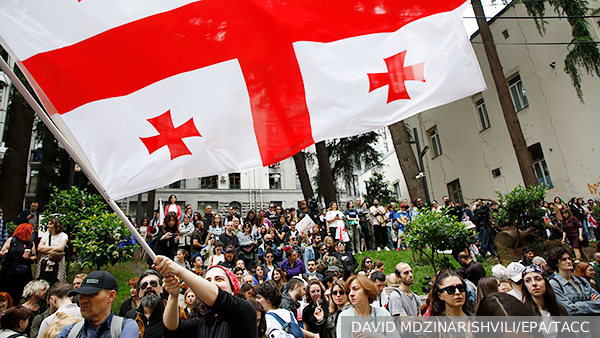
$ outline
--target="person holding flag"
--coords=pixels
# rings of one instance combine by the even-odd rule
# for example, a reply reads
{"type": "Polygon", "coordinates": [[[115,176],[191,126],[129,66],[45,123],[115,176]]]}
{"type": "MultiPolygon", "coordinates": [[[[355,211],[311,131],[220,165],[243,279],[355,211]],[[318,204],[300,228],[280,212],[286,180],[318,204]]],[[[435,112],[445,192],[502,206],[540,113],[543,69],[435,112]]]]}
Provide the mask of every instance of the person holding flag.
{"type": "Polygon", "coordinates": [[[338,210],[338,203],[334,201],[330,203],[330,204],[325,217],[327,224],[328,234],[332,235],[335,239],[345,243],[349,242],[349,238],[346,227],[344,221],[344,214],[338,210]]]}

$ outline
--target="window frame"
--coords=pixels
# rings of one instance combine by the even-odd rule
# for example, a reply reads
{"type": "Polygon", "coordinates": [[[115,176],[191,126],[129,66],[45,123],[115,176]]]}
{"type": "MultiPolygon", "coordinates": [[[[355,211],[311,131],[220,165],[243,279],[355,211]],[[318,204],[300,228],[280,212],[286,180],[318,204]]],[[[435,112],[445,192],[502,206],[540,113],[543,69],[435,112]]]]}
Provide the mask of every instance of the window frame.
{"type": "Polygon", "coordinates": [[[508,82],[509,94],[513,103],[513,106],[517,112],[521,111],[529,107],[529,102],[525,91],[523,82],[519,73],[511,78],[508,82]],[[518,106],[516,100],[515,95],[519,98],[518,106]]]}
{"type": "Polygon", "coordinates": [[[433,153],[432,159],[441,156],[443,153],[441,145],[441,140],[437,126],[434,126],[436,127],[431,128],[427,131],[429,138],[430,143],[432,150],[432,155],[433,153]]]}
{"type": "Polygon", "coordinates": [[[484,98],[481,98],[475,102],[475,106],[480,126],[480,131],[488,130],[491,126],[489,119],[489,114],[488,116],[487,107],[484,98]]]}

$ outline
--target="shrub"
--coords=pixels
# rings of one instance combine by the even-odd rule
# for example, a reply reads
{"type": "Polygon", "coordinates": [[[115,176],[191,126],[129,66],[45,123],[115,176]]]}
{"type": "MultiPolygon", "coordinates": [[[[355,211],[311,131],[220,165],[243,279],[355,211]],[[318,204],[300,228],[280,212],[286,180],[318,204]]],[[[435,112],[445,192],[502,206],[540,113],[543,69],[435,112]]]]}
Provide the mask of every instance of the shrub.
{"type": "Polygon", "coordinates": [[[90,216],[75,228],[76,237],[72,242],[76,248],[81,267],[93,267],[98,270],[109,264],[114,265],[118,262],[127,260],[132,258],[133,246],[128,242],[131,235],[128,229],[115,214],[102,213],[104,214],[90,216]]]}
{"type": "Polygon", "coordinates": [[[467,230],[464,223],[457,221],[453,216],[429,210],[419,214],[419,216],[409,224],[405,237],[407,245],[417,252],[429,259],[431,265],[435,271],[448,265],[449,261],[444,261],[437,251],[442,251],[451,250],[455,248],[463,248],[468,247],[475,233],[472,229],[467,230]]]}
{"type": "Polygon", "coordinates": [[[539,185],[526,188],[521,185],[517,185],[513,190],[506,194],[497,192],[499,205],[496,215],[497,225],[503,227],[512,226],[518,223],[518,229],[523,230],[529,229],[544,230],[544,223],[543,219],[545,212],[541,207],[546,194],[546,190],[545,186],[539,185]]]}

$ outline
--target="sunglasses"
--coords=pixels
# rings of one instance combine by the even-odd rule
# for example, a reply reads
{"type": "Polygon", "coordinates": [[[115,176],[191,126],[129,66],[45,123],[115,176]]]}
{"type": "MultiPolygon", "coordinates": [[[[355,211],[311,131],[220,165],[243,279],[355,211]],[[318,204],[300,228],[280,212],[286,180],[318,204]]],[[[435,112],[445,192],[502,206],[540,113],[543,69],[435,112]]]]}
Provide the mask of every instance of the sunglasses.
{"type": "Polygon", "coordinates": [[[337,291],[332,291],[331,294],[336,296],[341,295],[341,296],[345,295],[345,291],[341,290],[337,291]]]}
{"type": "Polygon", "coordinates": [[[156,288],[158,285],[158,281],[154,280],[149,281],[151,282],[145,282],[140,285],[141,290],[145,290],[149,285],[154,288],[156,288]]]}
{"type": "Polygon", "coordinates": [[[370,264],[373,262],[369,260],[370,261],[365,261],[365,264],[370,264]]]}
{"type": "Polygon", "coordinates": [[[466,285],[464,284],[460,284],[458,285],[453,285],[443,288],[438,291],[441,293],[446,292],[449,294],[454,294],[458,288],[458,290],[461,294],[462,293],[466,292],[466,285]]]}

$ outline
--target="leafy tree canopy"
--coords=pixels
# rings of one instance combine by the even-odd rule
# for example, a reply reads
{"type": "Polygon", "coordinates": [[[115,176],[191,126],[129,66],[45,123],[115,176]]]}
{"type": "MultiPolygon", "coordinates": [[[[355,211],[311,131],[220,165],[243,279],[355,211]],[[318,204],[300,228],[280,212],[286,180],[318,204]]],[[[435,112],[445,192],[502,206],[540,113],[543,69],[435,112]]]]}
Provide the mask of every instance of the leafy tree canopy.
{"type": "Polygon", "coordinates": [[[444,258],[440,258],[439,251],[451,250],[457,248],[464,248],[469,246],[475,233],[472,229],[466,229],[464,223],[458,221],[451,215],[430,210],[419,213],[417,218],[411,221],[406,228],[405,239],[407,245],[417,252],[429,259],[432,268],[436,271],[447,266],[450,261],[444,262],[444,258]]]}
{"type": "Polygon", "coordinates": [[[391,202],[398,202],[396,193],[392,191],[389,182],[385,180],[385,175],[379,172],[374,172],[372,176],[369,180],[365,181],[366,187],[366,194],[363,194],[364,199],[370,203],[372,203],[374,199],[378,199],[381,205],[389,204],[391,202]]]}
{"type": "Polygon", "coordinates": [[[541,207],[546,194],[546,189],[544,185],[533,186],[528,188],[518,185],[513,190],[506,194],[497,192],[499,205],[496,215],[497,224],[501,227],[506,227],[518,224],[520,230],[533,229],[544,230],[544,223],[543,219],[545,212],[541,207]]]}
{"type": "Polygon", "coordinates": [[[84,189],[73,187],[69,190],[61,190],[55,189],[43,214],[45,218],[55,215],[61,219],[65,227],[66,233],[71,233],[75,227],[82,224],[84,220],[92,216],[103,214],[108,212],[108,206],[101,196],[89,193],[84,189]]]}

